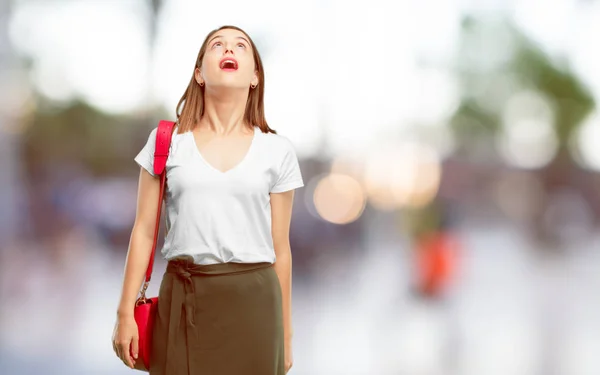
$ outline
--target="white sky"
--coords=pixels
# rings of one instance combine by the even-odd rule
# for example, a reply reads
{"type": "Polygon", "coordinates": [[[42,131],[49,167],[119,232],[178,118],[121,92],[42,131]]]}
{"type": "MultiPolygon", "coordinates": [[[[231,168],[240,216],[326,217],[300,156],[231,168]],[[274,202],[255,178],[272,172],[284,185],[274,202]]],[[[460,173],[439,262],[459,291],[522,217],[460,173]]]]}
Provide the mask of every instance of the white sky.
{"type": "Polygon", "coordinates": [[[440,66],[451,57],[457,42],[460,10],[470,8],[492,12],[509,9],[521,27],[553,53],[567,52],[574,68],[585,78],[600,100],[600,76],[595,71],[600,64],[600,51],[593,48],[595,35],[600,35],[600,4],[595,2],[586,6],[574,7],[575,0],[520,0],[506,1],[426,0],[412,1],[372,0],[368,2],[333,0],[308,0],[298,3],[264,0],[251,1],[231,0],[226,3],[173,0],[166,2],[159,20],[157,47],[152,60],[148,46],[147,9],[143,0],[107,1],[20,1],[10,25],[11,37],[17,48],[35,57],[34,82],[47,96],[59,99],[80,95],[102,109],[113,112],[129,112],[156,99],[172,111],[190,79],[198,49],[207,32],[223,24],[233,24],[243,27],[257,42],[266,67],[266,109],[268,122],[281,133],[293,139],[301,156],[315,153],[324,134],[332,155],[375,147],[378,140],[412,121],[443,121],[456,103],[456,88],[452,75],[440,68],[423,69],[416,66],[416,58],[423,55],[440,66]]]}

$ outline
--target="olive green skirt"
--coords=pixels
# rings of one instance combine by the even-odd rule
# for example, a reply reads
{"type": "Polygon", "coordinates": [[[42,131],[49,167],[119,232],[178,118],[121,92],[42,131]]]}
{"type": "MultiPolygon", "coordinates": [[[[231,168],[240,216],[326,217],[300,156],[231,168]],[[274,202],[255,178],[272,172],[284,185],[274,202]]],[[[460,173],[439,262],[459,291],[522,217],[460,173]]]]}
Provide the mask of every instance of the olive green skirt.
{"type": "Polygon", "coordinates": [[[229,263],[210,265],[198,265],[182,260],[169,261],[161,283],[158,302],[158,310],[153,333],[151,362],[149,371],[150,375],[238,375],[243,374],[284,375],[284,352],[281,290],[278,277],[270,263],[229,263]]]}

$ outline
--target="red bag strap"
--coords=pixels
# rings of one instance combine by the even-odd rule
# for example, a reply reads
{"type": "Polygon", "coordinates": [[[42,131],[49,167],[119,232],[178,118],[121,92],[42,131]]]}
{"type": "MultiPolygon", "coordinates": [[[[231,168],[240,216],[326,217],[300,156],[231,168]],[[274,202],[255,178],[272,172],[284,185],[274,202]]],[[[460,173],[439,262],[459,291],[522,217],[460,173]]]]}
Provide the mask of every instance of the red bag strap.
{"type": "Polygon", "coordinates": [[[175,125],[175,123],[171,121],[161,120],[159,123],[156,138],[154,158],[153,166],[155,174],[160,176],[160,188],[156,220],[153,242],[151,253],[146,273],[145,283],[142,292],[143,297],[146,289],[151,278],[157,244],[160,225],[161,212],[164,194],[166,179],[166,163],[169,153],[173,130],[175,125]]]}

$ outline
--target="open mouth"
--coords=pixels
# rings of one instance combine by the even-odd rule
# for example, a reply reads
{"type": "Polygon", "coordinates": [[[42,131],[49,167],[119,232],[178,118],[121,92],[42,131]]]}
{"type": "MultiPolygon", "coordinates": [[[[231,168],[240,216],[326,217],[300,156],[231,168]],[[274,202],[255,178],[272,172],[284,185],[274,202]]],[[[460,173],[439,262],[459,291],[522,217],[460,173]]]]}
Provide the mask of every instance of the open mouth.
{"type": "Polygon", "coordinates": [[[236,60],[231,58],[226,58],[220,61],[220,68],[224,70],[229,70],[229,71],[238,69],[238,64],[236,60]]]}

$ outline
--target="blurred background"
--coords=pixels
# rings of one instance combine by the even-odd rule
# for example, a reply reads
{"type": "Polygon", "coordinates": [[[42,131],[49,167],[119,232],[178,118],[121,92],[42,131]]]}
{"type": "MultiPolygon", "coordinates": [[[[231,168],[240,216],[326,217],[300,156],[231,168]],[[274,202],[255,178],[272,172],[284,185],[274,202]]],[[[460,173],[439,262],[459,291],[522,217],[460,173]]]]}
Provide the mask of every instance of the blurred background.
{"type": "MultiPolygon", "coordinates": [[[[121,0],[0,0],[0,327],[0,375],[131,373],[115,356],[110,343],[134,212],[139,169],[133,160],[159,119],[174,119],[176,105],[192,74],[197,52],[207,32],[224,24],[242,26],[257,43],[266,68],[266,109],[268,124],[295,144],[306,186],[296,192],[291,234],[294,263],[294,365],[291,375],[600,375],[600,126],[596,103],[600,98],[600,51],[596,44],[600,29],[600,0],[370,0],[245,1],[121,0]]],[[[159,260],[149,292],[156,294],[165,263],[159,260]]]]}

